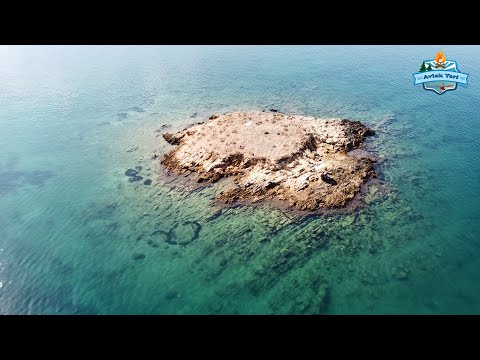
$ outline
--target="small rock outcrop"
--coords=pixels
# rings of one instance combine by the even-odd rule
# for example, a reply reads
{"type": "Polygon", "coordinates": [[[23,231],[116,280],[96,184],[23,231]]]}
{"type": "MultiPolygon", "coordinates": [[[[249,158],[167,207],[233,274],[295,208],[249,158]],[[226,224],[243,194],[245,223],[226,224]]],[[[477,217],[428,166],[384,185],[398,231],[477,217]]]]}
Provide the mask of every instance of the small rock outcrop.
{"type": "Polygon", "coordinates": [[[367,136],[374,135],[374,131],[359,122],[342,119],[319,119],[301,116],[290,116],[273,110],[269,112],[251,111],[212,115],[207,122],[195,125],[176,133],[166,133],[162,137],[175,148],[163,156],[161,162],[166,170],[179,175],[193,177],[197,183],[209,182],[214,183],[225,177],[233,177],[233,182],[219,194],[218,198],[228,204],[238,201],[246,201],[255,202],[273,199],[286,203],[290,208],[312,211],[321,208],[342,207],[353,198],[367,178],[376,176],[373,166],[375,159],[367,156],[355,156],[353,150],[364,150],[364,143],[367,136]]]}

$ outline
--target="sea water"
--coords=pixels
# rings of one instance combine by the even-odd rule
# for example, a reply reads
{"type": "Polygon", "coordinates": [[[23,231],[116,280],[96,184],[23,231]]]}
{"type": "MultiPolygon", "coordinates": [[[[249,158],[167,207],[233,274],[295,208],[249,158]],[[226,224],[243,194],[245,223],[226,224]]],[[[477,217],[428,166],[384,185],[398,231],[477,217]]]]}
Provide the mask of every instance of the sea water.
{"type": "Polygon", "coordinates": [[[480,89],[476,77],[480,46],[0,46],[0,314],[427,314],[480,313],[480,288],[477,280],[480,273],[480,160],[480,89]],[[217,112],[272,109],[292,114],[360,120],[377,131],[366,146],[379,158],[377,169],[381,182],[366,189],[365,205],[353,213],[298,216],[261,204],[223,209],[213,202],[217,187],[188,191],[158,176],[158,159],[151,159],[153,150],[160,154],[172,148],[160,137],[164,131],[178,131],[217,112]],[[413,75],[425,59],[432,59],[442,49],[449,60],[456,60],[459,70],[470,75],[468,84],[440,96],[413,84],[413,75]],[[141,180],[130,182],[124,171],[137,167],[141,180]]]}

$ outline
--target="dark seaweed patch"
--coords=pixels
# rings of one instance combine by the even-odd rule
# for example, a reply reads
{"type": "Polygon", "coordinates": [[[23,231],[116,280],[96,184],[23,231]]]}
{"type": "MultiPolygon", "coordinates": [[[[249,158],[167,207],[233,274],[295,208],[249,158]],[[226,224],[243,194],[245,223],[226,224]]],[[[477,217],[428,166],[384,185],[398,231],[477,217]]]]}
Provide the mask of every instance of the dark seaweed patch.
{"type": "Polygon", "coordinates": [[[187,224],[191,224],[193,228],[194,232],[194,234],[192,238],[191,237],[191,241],[195,240],[199,237],[199,233],[202,227],[198,222],[194,221],[187,221],[182,224],[186,225],[187,224]]]}
{"type": "Polygon", "coordinates": [[[129,182],[133,182],[142,180],[143,178],[144,177],[137,175],[133,175],[135,176],[130,176],[129,178],[129,182]]]}
{"type": "Polygon", "coordinates": [[[136,170],[132,169],[129,169],[125,172],[125,176],[136,176],[138,172],[136,170]]]}
{"type": "Polygon", "coordinates": [[[160,245],[156,242],[150,239],[150,240],[147,241],[147,245],[148,245],[154,248],[158,248],[159,246],[160,245]]]}
{"type": "Polygon", "coordinates": [[[19,188],[23,185],[28,184],[41,187],[51,178],[56,175],[52,172],[47,170],[21,171],[17,170],[15,162],[10,162],[0,174],[0,196],[14,191],[19,188]]]}
{"type": "Polygon", "coordinates": [[[142,260],[145,259],[146,255],[142,253],[136,253],[132,255],[132,259],[136,261],[142,260]]]}
{"type": "Polygon", "coordinates": [[[145,112],[145,109],[144,109],[140,107],[134,106],[136,107],[133,107],[127,110],[132,111],[133,111],[141,113],[145,112]]]}
{"type": "Polygon", "coordinates": [[[29,172],[22,172],[18,173],[19,176],[23,176],[24,180],[28,183],[32,185],[39,186],[43,186],[47,180],[54,176],[54,173],[50,171],[33,171],[29,172]]]}
{"type": "Polygon", "coordinates": [[[165,238],[165,242],[169,243],[171,242],[172,234],[172,230],[171,230],[168,232],[161,230],[156,230],[150,235],[154,236],[163,235],[165,238]]]}
{"type": "Polygon", "coordinates": [[[138,171],[139,171],[143,168],[140,166],[136,166],[135,169],[128,169],[125,173],[125,175],[129,177],[129,182],[133,182],[142,180],[143,178],[142,176],[138,175],[138,171]]]}
{"type": "Polygon", "coordinates": [[[168,300],[172,300],[178,298],[180,294],[179,293],[178,291],[172,290],[170,291],[168,291],[165,295],[165,299],[168,300]]]}
{"type": "Polygon", "coordinates": [[[197,239],[198,239],[202,226],[198,222],[194,221],[187,221],[182,223],[182,225],[191,225],[193,230],[193,234],[190,239],[185,240],[181,239],[179,240],[176,236],[174,231],[179,225],[179,223],[175,224],[168,232],[162,230],[158,230],[154,231],[151,235],[163,235],[165,238],[165,242],[171,245],[186,245],[197,239]]]}
{"type": "Polygon", "coordinates": [[[208,219],[207,221],[212,221],[216,219],[222,215],[223,214],[223,210],[219,210],[209,218],[208,219]]]}

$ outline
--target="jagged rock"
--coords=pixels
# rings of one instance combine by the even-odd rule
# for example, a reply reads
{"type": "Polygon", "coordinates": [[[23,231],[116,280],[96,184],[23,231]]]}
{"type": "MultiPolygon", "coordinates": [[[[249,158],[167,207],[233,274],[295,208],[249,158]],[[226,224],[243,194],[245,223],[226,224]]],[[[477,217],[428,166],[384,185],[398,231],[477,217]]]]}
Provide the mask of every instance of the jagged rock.
{"type": "Polygon", "coordinates": [[[163,131],[165,129],[170,128],[173,126],[170,124],[162,124],[160,128],[156,129],[157,130],[153,131],[158,133],[163,131]]]}
{"type": "Polygon", "coordinates": [[[353,198],[367,178],[376,176],[373,166],[375,159],[367,156],[350,156],[348,151],[359,149],[364,150],[365,137],[375,133],[358,121],[351,121],[344,119],[333,119],[325,120],[301,116],[290,116],[277,112],[251,111],[212,115],[207,122],[191,126],[176,133],[163,134],[165,140],[176,147],[162,157],[161,162],[167,170],[182,175],[194,173],[193,180],[199,183],[214,183],[225,177],[234,177],[233,186],[219,193],[218,198],[228,204],[241,200],[256,202],[276,198],[295,209],[312,211],[321,207],[326,208],[344,206],[353,198]]]}
{"type": "Polygon", "coordinates": [[[162,135],[165,140],[172,145],[177,145],[184,136],[185,134],[180,133],[174,134],[167,133],[162,135]]]}

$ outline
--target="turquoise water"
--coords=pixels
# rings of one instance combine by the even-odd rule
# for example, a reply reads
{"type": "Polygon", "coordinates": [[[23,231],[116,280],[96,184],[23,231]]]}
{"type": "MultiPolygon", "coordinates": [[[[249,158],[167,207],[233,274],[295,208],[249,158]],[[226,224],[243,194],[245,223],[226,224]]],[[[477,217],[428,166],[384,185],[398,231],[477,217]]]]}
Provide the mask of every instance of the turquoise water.
{"type": "Polygon", "coordinates": [[[476,284],[480,269],[480,168],[479,87],[476,76],[480,47],[456,46],[0,46],[0,314],[419,314],[480,313],[480,287],[476,284]],[[155,130],[166,124],[171,132],[218,112],[273,108],[289,113],[360,120],[377,130],[377,135],[369,141],[368,148],[382,159],[378,166],[382,182],[368,187],[364,207],[352,214],[297,217],[259,204],[222,210],[212,203],[216,187],[187,192],[157,177],[157,162],[150,158],[152,152],[170,149],[155,130]],[[459,70],[470,75],[469,84],[440,96],[413,85],[413,76],[423,60],[433,58],[439,49],[458,63],[459,70]],[[143,181],[129,182],[124,171],[141,165],[143,181]],[[143,185],[144,179],[152,179],[152,185],[143,185]]]}

